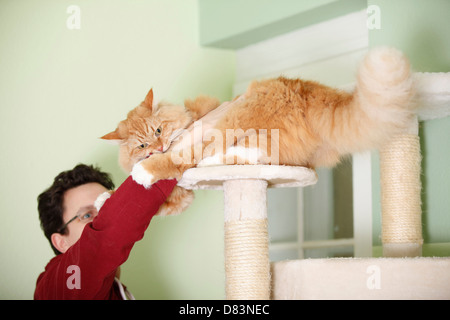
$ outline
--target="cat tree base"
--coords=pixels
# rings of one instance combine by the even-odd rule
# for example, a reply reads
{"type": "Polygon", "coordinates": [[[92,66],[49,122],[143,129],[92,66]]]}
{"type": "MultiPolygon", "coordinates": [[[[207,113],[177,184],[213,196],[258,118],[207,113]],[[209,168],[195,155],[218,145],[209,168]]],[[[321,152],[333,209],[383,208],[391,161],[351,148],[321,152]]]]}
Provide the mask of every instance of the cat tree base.
{"type": "Polygon", "coordinates": [[[187,189],[220,189],[224,191],[224,215],[226,291],[226,298],[230,300],[269,300],[271,295],[271,281],[270,270],[266,196],[267,188],[286,187],[301,187],[317,183],[317,176],[314,170],[302,167],[251,165],[233,165],[231,166],[215,166],[190,169],[184,173],[183,178],[178,185],[187,189]]]}
{"type": "Polygon", "coordinates": [[[416,258],[339,258],[295,260],[272,263],[272,299],[278,300],[295,299],[336,299],[340,300],[353,299],[369,300],[386,299],[408,300],[423,299],[450,299],[450,258],[443,258],[420,257],[416,258]]]}

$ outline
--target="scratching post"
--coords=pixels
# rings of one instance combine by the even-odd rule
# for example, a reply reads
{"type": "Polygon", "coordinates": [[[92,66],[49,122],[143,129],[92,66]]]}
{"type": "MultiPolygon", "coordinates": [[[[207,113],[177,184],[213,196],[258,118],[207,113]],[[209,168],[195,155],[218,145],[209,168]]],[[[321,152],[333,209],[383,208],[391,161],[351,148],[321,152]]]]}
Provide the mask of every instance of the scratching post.
{"type": "Polygon", "coordinates": [[[383,255],[386,257],[408,257],[421,256],[423,240],[422,235],[421,206],[421,183],[420,179],[421,165],[420,145],[418,133],[417,119],[412,126],[410,131],[396,137],[384,148],[380,152],[381,188],[382,223],[382,235],[383,255]]]}
{"type": "Polygon", "coordinates": [[[223,183],[225,208],[224,213],[225,223],[224,227],[225,235],[225,257],[226,285],[226,298],[233,300],[249,299],[254,300],[266,300],[270,298],[270,267],[268,249],[268,233],[266,199],[267,180],[230,180],[223,183]]]}
{"type": "Polygon", "coordinates": [[[301,187],[317,183],[317,176],[314,170],[302,167],[296,167],[268,165],[230,165],[193,168],[185,172],[182,180],[177,184],[187,189],[218,189],[224,191],[224,241],[226,284],[226,298],[232,300],[266,300],[271,298],[271,280],[268,241],[267,208],[266,194],[267,188],[282,187],[301,187]]]}

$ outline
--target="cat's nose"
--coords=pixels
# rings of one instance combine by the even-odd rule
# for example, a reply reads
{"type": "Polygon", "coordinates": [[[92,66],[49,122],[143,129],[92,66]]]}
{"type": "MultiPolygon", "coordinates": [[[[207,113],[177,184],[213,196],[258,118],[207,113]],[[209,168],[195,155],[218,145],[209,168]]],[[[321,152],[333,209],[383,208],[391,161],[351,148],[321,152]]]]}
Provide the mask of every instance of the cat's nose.
{"type": "Polygon", "coordinates": [[[160,146],[158,149],[159,152],[163,152],[163,146],[160,146]]]}

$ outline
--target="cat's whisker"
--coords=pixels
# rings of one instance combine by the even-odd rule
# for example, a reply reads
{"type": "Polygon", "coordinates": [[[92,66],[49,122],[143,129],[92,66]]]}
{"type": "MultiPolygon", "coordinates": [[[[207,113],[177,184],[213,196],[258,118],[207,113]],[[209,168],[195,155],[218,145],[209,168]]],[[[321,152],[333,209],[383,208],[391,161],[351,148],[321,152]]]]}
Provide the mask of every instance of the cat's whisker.
{"type": "Polygon", "coordinates": [[[186,129],[175,129],[172,133],[170,137],[169,138],[170,143],[177,139],[185,130],[186,129]]]}

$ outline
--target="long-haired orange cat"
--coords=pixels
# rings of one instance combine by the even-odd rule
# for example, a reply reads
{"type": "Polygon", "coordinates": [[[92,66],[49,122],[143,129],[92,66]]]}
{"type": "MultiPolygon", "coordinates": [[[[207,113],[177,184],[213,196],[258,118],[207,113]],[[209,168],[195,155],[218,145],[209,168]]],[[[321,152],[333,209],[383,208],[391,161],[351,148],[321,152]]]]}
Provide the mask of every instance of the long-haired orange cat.
{"type": "MultiPolygon", "coordinates": [[[[161,179],[175,178],[180,179],[185,170],[194,167],[199,163],[205,165],[228,164],[228,155],[244,157],[253,155],[252,161],[246,158],[246,163],[257,164],[272,164],[273,155],[271,150],[277,150],[277,164],[315,168],[321,166],[335,166],[343,156],[380,147],[393,136],[406,128],[415,115],[414,92],[410,66],[406,57],[400,51],[390,48],[379,48],[369,52],[358,70],[355,90],[351,93],[325,86],[316,82],[297,79],[276,78],[252,83],[241,97],[233,102],[231,107],[216,124],[215,129],[223,138],[223,148],[214,148],[212,152],[206,152],[208,158],[204,159],[205,153],[191,152],[188,161],[173,161],[180,158],[171,151],[163,153],[156,153],[149,157],[141,156],[130,162],[126,167],[130,170],[134,180],[146,187],[161,179]],[[249,147],[249,132],[258,133],[264,132],[264,140],[258,136],[257,143],[249,153],[235,147],[245,140],[243,145],[249,147]],[[241,132],[229,141],[226,140],[227,131],[241,132]],[[277,139],[272,139],[272,132],[277,132],[277,139]]],[[[132,122],[139,121],[143,123],[151,121],[158,114],[132,111],[125,121],[132,122]]],[[[189,121],[183,121],[183,111],[175,117],[168,118],[168,122],[179,121],[174,127],[185,128],[189,121]]],[[[121,148],[121,160],[130,157],[135,150],[121,148]]],[[[158,134],[158,125],[147,126],[140,131],[158,134]]],[[[133,146],[146,146],[142,139],[130,136],[129,141],[135,141],[133,146]]],[[[116,131],[119,135],[132,127],[121,123],[116,131]]],[[[202,146],[203,151],[209,150],[214,141],[203,141],[202,146]]],[[[217,106],[209,104],[208,110],[217,106]]],[[[162,151],[166,151],[166,146],[162,145],[162,151]]],[[[163,110],[164,106],[156,110],[163,110]]]]}

